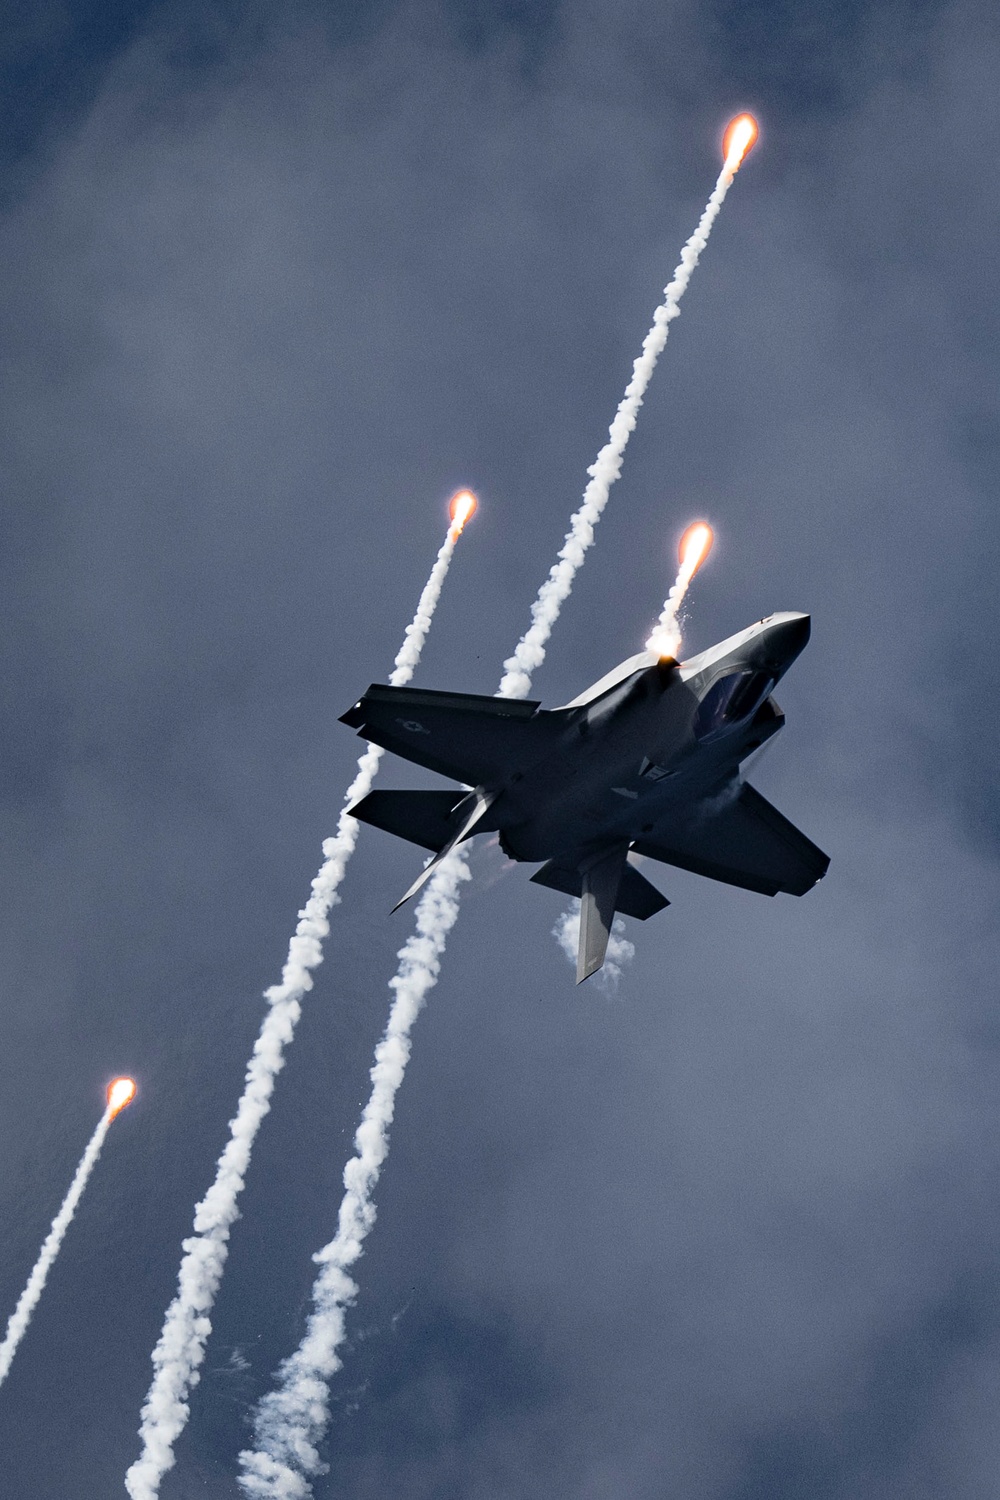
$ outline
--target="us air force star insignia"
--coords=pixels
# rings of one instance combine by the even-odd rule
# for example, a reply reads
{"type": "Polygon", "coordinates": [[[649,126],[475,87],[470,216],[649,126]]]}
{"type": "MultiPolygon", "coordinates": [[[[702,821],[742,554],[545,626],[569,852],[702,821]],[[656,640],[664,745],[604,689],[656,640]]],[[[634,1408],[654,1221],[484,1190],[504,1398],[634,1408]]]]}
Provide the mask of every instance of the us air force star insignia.
{"type": "Polygon", "coordinates": [[[419,721],[408,719],[397,718],[396,722],[400,724],[403,729],[409,732],[414,733],[431,734],[419,721]]]}

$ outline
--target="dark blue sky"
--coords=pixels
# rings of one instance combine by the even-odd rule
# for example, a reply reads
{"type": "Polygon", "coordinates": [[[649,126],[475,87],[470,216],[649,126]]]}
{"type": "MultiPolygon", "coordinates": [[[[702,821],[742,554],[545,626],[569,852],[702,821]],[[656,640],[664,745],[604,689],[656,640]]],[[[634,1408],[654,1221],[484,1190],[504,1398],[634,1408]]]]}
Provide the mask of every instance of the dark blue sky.
{"type": "MultiPolygon", "coordinates": [[[[142,1092],[113,1133],[0,1399],[4,1489],[26,1500],[119,1495],[192,1207],[210,1182],[262,1012],[359,748],[336,717],[388,668],[442,535],[446,497],[462,482],[480,491],[417,681],[490,693],[577,503],[661,290],[716,178],[720,126],[740,106],[760,114],[763,139],[734,186],[672,333],[605,520],[534,685],[545,705],[563,702],[641,645],[671,580],[677,532],[697,514],[713,521],[719,544],[692,593],[685,645],[693,652],[776,608],[811,610],[814,638],[779,693],[788,724],[756,782],[833,857],[828,879],[804,900],[767,899],[664,871],[670,911],[628,932],[637,949],[615,995],[574,978],[551,933],[563,903],[483,850],[402,1090],[334,1411],[320,1497],[621,1500],[993,1500],[1000,1359],[998,1141],[996,708],[1000,331],[996,309],[1000,30],[989,5],[588,4],[240,8],[25,7],[4,26],[0,337],[3,494],[2,1018],[0,1307],[12,1309],[116,1072],[134,1072],[142,1092]]],[[[163,1500],[232,1495],[249,1411],[301,1334],[316,1250],[332,1233],[343,1169],[409,914],[386,914],[417,869],[413,852],[366,831],[252,1166],[201,1383],[163,1500]]],[[[389,764],[383,785],[429,783],[389,764]]]]}

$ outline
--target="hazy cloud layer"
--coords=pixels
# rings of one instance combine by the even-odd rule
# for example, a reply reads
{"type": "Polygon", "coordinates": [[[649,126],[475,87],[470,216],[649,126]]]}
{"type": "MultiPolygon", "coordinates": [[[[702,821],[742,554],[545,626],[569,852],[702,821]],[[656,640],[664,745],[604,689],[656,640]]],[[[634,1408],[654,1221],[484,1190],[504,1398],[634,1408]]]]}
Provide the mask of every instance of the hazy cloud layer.
{"type": "MultiPolygon", "coordinates": [[[[614,995],[576,987],[550,931],[565,903],[483,850],[435,997],[417,1026],[339,1386],[321,1495],[635,1500],[987,1500],[995,1489],[998,1322],[996,673],[998,26],[988,6],[845,7],[821,25],[814,7],[594,4],[363,11],[351,31],[317,11],[210,27],[168,10],[87,59],[94,100],[56,87],[0,218],[5,712],[1,868],[4,953],[0,1306],[12,1308],[115,1072],[135,1073],[141,1097],[116,1126],[4,1390],[0,1427],[8,1486],[25,1500],[119,1492],[192,1205],[208,1185],[271,983],[358,749],[336,718],[372,679],[383,679],[439,541],[445,498],[461,482],[482,494],[420,671],[426,685],[490,692],[567,526],[658,296],[717,174],[718,126],[736,106],[760,111],[763,140],[733,188],[666,350],[598,538],[535,686],[547,704],[563,702],[643,642],[673,574],[677,532],[698,513],[717,527],[717,552],[692,586],[685,640],[693,651],[774,609],[811,609],[814,639],[779,694],[789,727],[759,768],[758,785],[834,857],[828,879],[804,900],[766,900],[663,870],[670,911],[625,933],[637,950],[614,995]]],[[[328,1239],[406,915],[386,912],[416,870],[413,854],[375,832],[361,842],[297,1044],[261,1133],[190,1427],[162,1495],[231,1495],[248,1413],[301,1335],[315,1249],[328,1239]]],[[[383,785],[428,783],[388,764],[383,785]]]]}

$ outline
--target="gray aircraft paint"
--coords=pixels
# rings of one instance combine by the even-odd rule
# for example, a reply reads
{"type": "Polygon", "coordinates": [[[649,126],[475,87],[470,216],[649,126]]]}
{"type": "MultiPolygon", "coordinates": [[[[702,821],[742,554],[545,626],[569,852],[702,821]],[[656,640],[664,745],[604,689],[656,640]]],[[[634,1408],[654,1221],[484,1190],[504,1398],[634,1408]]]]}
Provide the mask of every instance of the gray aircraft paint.
{"type": "Polygon", "coordinates": [[[577,982],[602,967],[616,910],[644,920],[669,904],[628,858],[636,854],[765,894],[803,894],[825,875],[829,858],[740,777],[740,765],[784,725],[771,691],[809,641],[810,616],[787,611],[772,615],[681,664],[648,651],[632,656],[563,708],[542,710],[540,704],[374,685],[342,719],[366,738],[419,765],[462,781],[470,791],[374,791],[350,810],[355,817],[435,851],[435,856],[399,903],[408,899],[456,844],[481,832],[498,832],[503,851],[515,861],[544,862],[532,880],[582,898],[577,982]]]}

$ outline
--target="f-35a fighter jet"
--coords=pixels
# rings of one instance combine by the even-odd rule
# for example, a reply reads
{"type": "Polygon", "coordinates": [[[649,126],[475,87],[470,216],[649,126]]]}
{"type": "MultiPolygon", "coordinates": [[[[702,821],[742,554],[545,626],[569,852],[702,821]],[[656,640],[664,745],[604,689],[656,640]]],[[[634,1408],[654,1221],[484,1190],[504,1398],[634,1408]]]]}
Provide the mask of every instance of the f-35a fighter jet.
{"type": "Polygon", "coordinates": [[[545,861],[532,880],[582,899],[577,983],[602,967],[616,911],[644,920],[670,904],[635,865],[639,855],[760,893],[802,895],[825,875],[829,858],[739,775],[742,762],[782,727],[785,719],[770,693],[810,638],[809,615],[779,612],[683,663],[645,651],[628,659],[563,708],[543,711],[537,702],[374,685],[342,719],[366,739],[428,769],[465,784],[462,789],[372,792],[349,810],[357,818],[435,852],[435,857],[402,899],[411,897],[454,846],[480,832],[498,831],[504,854],[517,861],[545,861]]]}

